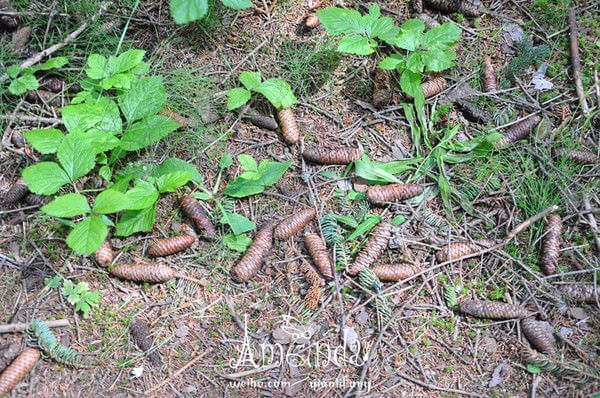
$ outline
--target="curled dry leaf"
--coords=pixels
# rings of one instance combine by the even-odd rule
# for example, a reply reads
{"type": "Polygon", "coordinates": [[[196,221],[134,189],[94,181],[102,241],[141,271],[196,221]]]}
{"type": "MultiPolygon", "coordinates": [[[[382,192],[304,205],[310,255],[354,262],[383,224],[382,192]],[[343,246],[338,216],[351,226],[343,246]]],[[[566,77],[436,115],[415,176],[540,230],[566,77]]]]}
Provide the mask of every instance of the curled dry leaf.
{"type": "Polygon", "coordinates": [[[372,95],[372,99],[373,105],[377,108],[381,108],[387,106],[393,102],[393,74],[389,71],[378,68],[375,73],[374,78],[374,86],[372,95]]]}
{"type": "Polygon", "coordinates": [[[103,243],[101,247],[96,251],[95,256],[97,262],[101,267],[106,267],[113,262],[114,253],[110,242],[107,238],[103,243]]]}
{"type": "Polygon", "coordinates": [[[379,264],[374,266],[372,270],[379,279],[384,282],[395,282],[407,279],[415,275],[421,271],[420,267],[412,265],[405,264],[399,265],[389,265],[379,264]]]}
{"type": "Polygon", "coordinates": [[[371,234],[368,241],[358,254],[353,265],[346,270],[351,275],[356,275],[362,269],[370,267],[383,252],[387,248],[391,235],[391,225],[388,221],[384,220],[372,230],[371,234]]]}
{"type": "Polygon", "coordinates": [[[472,103],[468,101],[464,100],[458,100],[457,104],[459,108],[463,114],[468,120],[480,123],[485,124],[489,123],[492,119],[490,115],[486,112],[472,103]]]}
{"type": "Polygon", "coordinates": [[[213,239],[217,237],[217,232],[212,222],[198,201],[189,195],[185,195],[181,202],[181,208],[183,212],[194,224],[197,230],[201,231],[206,238],[213,239]]]}
{"type": "Polygon", "coordinates": [[[303,153],[304,159],[313,163],[322,164],[339,164],[344,165],[349,164],[358,159],[362,156],[362,151],[358,148],[346,147],[330,148],[312,145],[305,149],[303,153]]]}
{"type": "Polygon", "coordinates": [[[452,261],[462,257],[476,253],[484,249],[494,246],[495,242],[489,239],[477,239],[472,242],[468,241],[451,243],[442,247],[436,254],[437,261],[441,263],[448,261],[452,261]]]}
{"type": "Polygon", "coordinates": [[[320,236],[314,233],[306,232],[304,236],[305,238],[305,245],[314,263],[322,274],[324,278],[330,280],[334,279],[333,266],[329,254],[323,241],[320,236]]]}
{"type": "Polygon", "coordinates": [[[445,90],[448,86],[447,80],[442,77],[437,77],[433,79],[425,82],[420,85],[423,91],[425,98],[431,97],[436,95],[440,93],[445,90]]]}
{"type": "Polygon", "coordinates": [[[516,124],[509,128],[502,138],[496,142],[496,146],[501,149],[508,147],[512,143],[527,138],[533,130],[538,124],[541,120],[540,116],[534,115],[536,116],[531,117],[516,124]]]}
{"type": "Polygon", "coordinates": [[[560,248],[562,225],[562,221],[559,215],[553,214],[548,216],[544,230],[544,234],[540,259],[540,264],[545,274],[550,275],[555,274],[557,269],[560,252],[560,248]]]}
{"type": "Polygon", "coordinates": [[[241,259],[232,270],[232,278],[238,282],[246,282],[256,274],[260,268],[264,260],[271,250],[273,242],[273,234],[274,226],[272,223],[268,223],[260,229],[256,235],[254,240],[246,252],[241,259]]]}
{"type": "Polygon", "coordinates": [[[304,276],[306,280],[310,285],[321,286],[325,286],[325,280],[315,270],[311,265],[304,261],[300,269],[304,276]]]}
{"type": "Polygon", "coordinates": [[[583,150],[579,150],[567,151],[563,149],[557,149],[554,153],[558,156],[566,156],[570,160],[576,163],[585,164],[597,164],[599,159],[597,155],[590,151],[583,150]]]}
{"type": "Polygon", "coordinates": [[[312,311],[316,310],[318,308],[321,296],[321,288],[317,285],[311,285],[308,290],[304,300],[306,307],[312,311]]]}
{"type": "Polygon", "coordinates": [[[561,291],[566,298],[572,301],[579,302],[592,303],[596,303],[596,293],[600,298],[600,290],[597,291],[595,285],[567,285],[561,287],[561,291]]]}
{"type": "Polygon", "coordinates": [[[497,91],[497,86],[496,75],[492,60],[490,56],[485,56],[483,59],[483,80],[484,90],[487,92],[493,92],[497,91]]]}
{"type": "Polygon", "coordinates": [[[4,196],[4,204],[12,204],[16,203],[25,197],[28,192],[28,188],[23,178],[18,178],[16,182],[8,189],[4,196]]]}
{"type": "Polygon", "coordinates": [[[282,137],[284,138],[285,142],[292,145],[297,143],[300,137],[300,132],[295,115],[292,109],[288,108],[283,108],[278,111],[278,118],[281,130],[282,137]]]}
{"type": "Polygon", "coordinates": [[[148,250],[148,255],[152,257],[159,257],[171,255],[179,252],[183,250],[192,246],[196,241],[196,237],[191,235],[181,235],[179,236],[156,240],[148,250]]]}
{"type": "Polygon", "coordinates": [[[371,204],[381,206],[387,203],[396,201],[397,200],[405,200],[420,195],[424,189],[421,185],[409,183],[411,184],[399,184],[379,185],[369,186],[367,190],[366,197],[367,201],[371,204]]]}
{"type": "Polygon", "coordinates": [[[462,313],[470,315],[477,318],[500,319],[525,318],[531,316],[532,313],[524,309],[514,305],[493,301],[469,300],[460,303],[460,310],[462,313]]]}
{"type": "Polygon", "coordinates": [[[155,283],[166,282],[172,279],[177,275],[174,269],[168,266],[161,264],[152,264],[134,263],[132,264],[123,264],[117,265],[109,269],[110,273],[122,279],[131,281],[142,282],[150,282],[155,283]]]}
{"type": "Polygon", "coordinates": [[[302,210],[293,215],[282,220],[276,227],[274,231],[274,238],[277,240],[283,240],[287,239],[301,231],[305,227],[316,217],[316,210],[312,208],[308,208],[303,210],[302,210]]]}
{"type": "Polygon", "coordinates": [[[534,320],[535,319],[523,319],[521,323],[522,331],[531,344],[539,351],[546,354],[553,355],[555,354],[555,339],[552,333],[552,326],[546,322],[534,320]]]}
{"type": "Polygon", "coordinates": [[[156,350],[149,352],[153,348],[154,342],[150,330],[148,323],[138,318],[134,318],[131,322],[129,326],[129,330],[133,340],[137,346],[139,348],[145,353],[152,364],[157,366],[161,364],[161,358],[159,354],[156,350]]]}
{"type": "Polygon", "coordinates": [[[29,372],[30,372],[41,357],[40,351],[34,348],[27,348],[18,356],[13,361],[0,375],[0,396],[4,396],[10,393],[14,387],[22,381],[29,372]]]}

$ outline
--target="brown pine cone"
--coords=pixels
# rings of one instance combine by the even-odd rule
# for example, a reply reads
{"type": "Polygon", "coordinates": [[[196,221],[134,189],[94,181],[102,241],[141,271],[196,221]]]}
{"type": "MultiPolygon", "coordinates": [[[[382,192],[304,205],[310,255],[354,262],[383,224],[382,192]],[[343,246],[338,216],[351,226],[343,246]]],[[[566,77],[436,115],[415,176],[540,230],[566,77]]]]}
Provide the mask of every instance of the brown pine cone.
{"type": "Polygon", "coordinates": [[[10,393],[15,386],[18,385],[33,368],[40,358],[41,354],[39,350],[32,348],[26,348],[0,375],[0,396],[4,396],[10,393]]]}
{"type": "Polygon", "coordinates": [[[304,300],[305,302],[306,307],[312,311],[316,310],[318,307],[320,302],[321,292],[321,288],[317,285],[311,285],[308,290],[304,300]]]}
{"type": "Polygon", "coordinates": [[[232,278],[238,282],[246,282],[256,274],[260,268],[265,258],[267,257],[271,250],[273,242],[273,234],[274,226],[272,223],[268,223],[260,229],[256,235],[254,240],[242,258],[232,270],[232,278]]]}
{"type": "Polygon", "coordinates": [[[490,115],[486,112],[472,103],[468,101],[464,100],[458,100],[456,103],[463,114],[468,120],[480,123],[485,124],[489,123],[492,119],[490,115]]]}
{"type": "Polygon", "coordinates": [[[110,242],[107,238],[103,243],[101,247],[96,251],[95,256],[97,262],[101,267],[106,267],[113,262],[114,253],[110,242]]]}
{"type": "Polygon", "coordinates": [[[300,271],[302,272],[306,280],[310,285],[319,286],[325,286],[325,281],[313,267],[306,262],[303,261],[300,271]]]}
{"type": "Polygon", "coordinates": [[[596,291],[595,285],[568,285],[566,286],[562,286],[560,290],[566,298],[566,299],[577,302],[592,303],[596,303],[596,292],[600,298],[600,290],[596,291]]]}
{"type": "Polygon", "coordinates": [[[449,14],[453,13],[458,12],[461,4],[461,0],[424,0],[425,5],[429,8],[436,10],[445,14],[449,14]]]}
{"type": "Polygon", "coordinates": [[[274,230],[274,238],[277,240],[284,240],[289,238],[294,235],[300,231],[305,227],[315,218],[317,214],[315,208],[308,208],[295,213],[295,214],[284,219],[278,224],[274,230]]]}
{"type": "Polygon", "coordinates": [[[552,326],[547,322],[539,321],[531,319],[523,319],[521,322],[522,331],[525,336],[534,347],[541,352],[550,355],[554,355],[556,352],[554,344],[555,344],[555,339],[552,333],[552,326]]]}
{"type": "Polygon", "coordinates": [[[36,102],[40,102],[56,107],[61,107],[63,104],[62,100],[61,95],[47,90],[39,89],[34,91],[30,91],[25,94],[25,98],[30,102],[34,103],[36,102]]]}
{"type": "Polygon", "coordinates": [[[172,279],[176,276],[175,270],[163,264],[141,264],[136,263],[132,264],[120,264],[108,269],[110,273],[122,279],[139,282],[150,282],[155,283],[166,282],[172,279]]]}
{"type": "Polygon", "coordinates": [[[478,0],[474,1],[470,0],[461,0],[458,11],[460,13],[467,17],[479,17],[481,14],[480,6],[482,1],[478,0]]]}
{"type": "Polygon", "coordinates": [[[562,229],[562,222],[560,216],[555,214],[550,214],[547,219],[547,222],[544,229],[544,236],[542,242],[541,254],[540,259],[540,264],[542,269],[546,275],[551,275],[556,273],[560,254],[561,233],[562,229]]]}
{"type": "Polygon", "coordinates": [[[493,92],[497,91],[497,84],[495,70],[490,56],[485,56],[483,60],[483,80],[484,90],[487,92],[493,92]]]}
{"type": "Polygon", "coordinates": [[[391,237],[391,225],[388,221],[384,220],[372,230],[372,231],[368,241],[358,254],[353,265],[347,269],[348,274],[353,275],[357,275],[361,269],[370,267],[385,250],[391,237]]]}
{"type": "Polygon", "coordinates": [[[313,261],[325,279],[334,280],[334,275],[333,266],[329,254],[323,241],[320,236],[314,233],[306,232],[304,236],[305,238],[305,245],[313,261]]]}
{"type": "Polygon", "coordinates": [[[438,94],[445,90],[448,86],[447,80],[442,77],[437,77],[421,84],[421,87],[423,91],[425,98],[429,98],[438,94]]]}
{"type": "Polygon", "coordinates": [[[197,230],[201,231],[204,236],[209,239],[213,239],[217,237],[217,232],[212,222],[198,201],[189,195],[185,195],[182,200],[180,205],[183,212],[194,224],[197,230]]]}
{"type": "Polygon", "coordinates": [[[295,115],[292,109],[288,108],[283,108],[278,111],[278,118],[282,136],[285,142],[291,145],[296,144],[300,137],[300,131],[296,119],[295,115]]]}
{"type": "Polygon", "coordinates": [[[24,179],[21,177],[16,180],[16,181],[8,190],[4,195],[4,204],[14,204],[18,202],[25,197],[25,196],[29,191],[24,179]]]}
{"type": "Polygon", "coordinates": [[[595,153],[585,150],[577,150],[567,151],[563,149],[558,149],[554,151],[557,156],[566,156],[570,160],[576,163],[585,164],[597,164],[599,159],[595,153]]]}
{"type": "Polygon", "coordinates": [[[374,205],[381,206],[397,200],[405,200],[420,195],[424,189],[421,185],[409,183],[410,184],[399,184],[379,185],[369,186],[366,193],[366,198],[368,202],[374,205]]]}
{"type": "Polygon", "coordinates": [[[196,242],[196,237],[191,235],[181,235],[179,236],[156,240],[148,250],[148,255],[152,257],[159,257],[171,255],[179,252],[183,250],[192,246],[196,242]]]}
{"type": "Polygon", "coordinates": [[[457,259],[480,251],[487,248],[494,246],[495,242],[489,239],[477,239],[472,242],[468,241],[451,243],[442,247],[436,254],[436,258],[439,263],[456,260],[457,259]]]}
{"type": "Polygon", "coordinates": [[[421,271],[420,267],[411,265],[404,264],[400,265],[389,265],[379,264],[374,266],[372,270],[382,282],[395,282],[407,279],[415,275],[421,271]]]}
{"type": "Polygon", "coordinates": [[[382,108],[389,105],[393,102],[393,88],[394,84],[393,79],[393,75],[391,71],[389,71],[377,68],[374,77],[374,86],[372,96],[372,101],[373,105],[377,108],[382,108]]]}
{"type": "Polygon", "coordinates": [[[30,193],[26,196],[25,197],[25,201],[28,205],[33,206],[42,206],[50,202],[51,198],[51,196],[39,195],[31,193],[30,193]]]}
{"type": "Polygon", "coordinates": [[[532,313],[524,309],[514,305],[493,301],[469,300],[460,303],[460,310],[462,313],[470,315],[477,318],[500,319],[525,318],[531,316],[532,313]]]}
{"type": "Polygon", "coordinates": [[[360,159],[362,155],[362,151],[358,148],[347,147],[329,148],[313,145],[312,145],[305,149],[302,155],[307,161],[318,164],[339,164],[344,165],[349,164],[356,160],[360,159]]]}
{"type": "Polygon", "coordinates": [[[502,138],[496,142],[496,147],[501,149],[506,148],[512,143],[527,138],[539,123],[541,120],[540,116],[534,115],[536,116],[531,117],[516,124],[509,128],[502,138]]]}
{"type": "Polygon", "coordinates": [[[134,342],[140,350],[141,349],[145,354],[153,365],[160,366],[162,361],[160,355],[157,350],[148,353],[152,348],[154,344],[153,338],[150,332],[150,327],[148,323],[135,317],[130,323],[129,328],[130,333],[134,342]]]}

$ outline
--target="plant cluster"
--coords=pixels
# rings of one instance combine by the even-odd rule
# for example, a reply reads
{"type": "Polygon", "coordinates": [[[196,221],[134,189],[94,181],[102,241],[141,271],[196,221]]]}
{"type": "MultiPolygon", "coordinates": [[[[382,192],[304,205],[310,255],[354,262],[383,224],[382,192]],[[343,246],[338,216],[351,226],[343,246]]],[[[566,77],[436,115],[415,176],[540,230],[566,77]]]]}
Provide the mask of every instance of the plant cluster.
{"type": "MultiPolygon", "coordinates": [[[[171,15],[177,24],[183,24],[202,19],[202,18],[206,17],[209,11],[209,0],[170,0],[170,9],[171,15]]],[[[234,10],[241,10],[249,8],[253,5],[251,0],[220,0],[223,5],[234,10]]]]}
{"type": "Polygon", "coordinates": [[[39,81],[35,75],[36,72],[43,71],[48,71],[54,69],[60,68],[68,63],[68,57],[53,57],[55,58],[50,58],[43,63],[38,65],[26,68],[23,68],[17,65],[13,65],[7,69],[7,74],[10,79],[10,82],[8,88],[9,93],[15,95],[21,95],[29,91],[36,90],[40,87],[39,81]]]}

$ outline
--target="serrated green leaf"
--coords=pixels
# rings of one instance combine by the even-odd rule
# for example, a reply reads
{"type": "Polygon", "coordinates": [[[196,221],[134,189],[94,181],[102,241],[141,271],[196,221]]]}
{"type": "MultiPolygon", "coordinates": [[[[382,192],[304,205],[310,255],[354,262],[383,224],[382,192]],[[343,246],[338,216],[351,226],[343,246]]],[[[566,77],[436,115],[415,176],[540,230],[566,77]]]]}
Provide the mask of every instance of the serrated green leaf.
{"type": "Polygon", "coordinates": [[[240,154],[237,158],[237,159],[241,166],[244,171],[258,171],[258,165],[255,159],[252,157],[246,154],[240,154]]]}
{"type": "Polygon", "coordinates": [[[240,107],[246,104],[250,100],[251,96],[251,92],[243,88],[240,87],[231,89],[227,93],[227,110],[231,111],[240,107]]]}
{"type": "Polygon", "coordinates": [[[180,187],[188,183],[192,178],[192,173],[185,171],[175,171],[168,174],[163,175],[156,180],[157,187],[160,193],[170,192],[174,192],[180,187]]]}
{"type": "Polygon", "coordinates": [[[407,58],[405,67],[409,70],[416,73],[420,73],[424,70],[424,65],[421,59],[421,53],[419,52],[412,52],[407,58]]]}
{"type": "Polygon", "coordinates": [[[99,83],[103,90],[108,90],[114,88],[119,88],[130,89],[133,82],[135,78],[132,74],[128,73],[120,73],[113,75],[106,78],[102,79],[99,83]]]}
{"type": "Polygon", "coordinates": [[[221,1],[226,7],[237,10],[241,10],[246,9],[252,7],[253,4],[251,0],[221,0],[221,1]]]}
{"type": "Polygon", "coordinates": [[[369,37],[377,38],[389,44],[393,44],[394,40],[398,35],[400,31],[400,28],[394,25],[394,21],[389,17],[383,17],[385,18],[380,18],[371,24],[369,37]]]}
{"type": "Polygon", "coordinates": [[[456,58],[456,53],[451,50],[441,50],[437,48],[433,48],[421,53],[422,62],[426,67],[428,72],[437,72],[452,68],[455,64],[454,62],[456,58]]]}
{"type": "Polygon", "coordinates": [[[55,57],[47,59],[44,63],[38,65],[31,68],[30,69],[32,72],[43,71],[60,68],[68,63],[68,57],[61,56],[63,57],[55,57]]]}
{"type": "Polygon", "coordinates": [[[112,171],[110,167],[111,166],[105,165],[99,169],[98,173],[106,182],[110,182],[112,175],[112,171]]]}
{"type": "Polygon", "coordinates": [[[56,162],[40,162],[22,170],[22,175],[30,191],[36,194],[45,195],[50,195],[55,193],[64,185],[70,182],[69,177],[61,167],[56,162]]]}
{"type": "Polygon", "coordinates": [[[171,15],[177,24],[184,24],[204,18],[208,12],[208,0],[170,0],[170,11],[171,15]]]}
{"type": "Polygon", "coordinates": [[[66,239],[68,246],[80,255],[89,255],[95,252],[103,243],[108,233],[108,229],[102,220],[100,216],[91,216],[84,219],[84,220],[76,224],[75,228],[70,232],[66,239]]]}
{"type": "Polygon", "coordinates": [[[53,276],[55,277],[45,279],[45,285],[44,290],[54,289],[58,287],[62,281],[62,277],[59,275],[53,276]]]}
{"type": "Polygon", "coordinates": [[[287,169],[291,166],[291,162],[284,163],[274,162],[263,160],[258,166],[257,171],[247,171],[226,186],[223,192],[226,195],[233,197],[245,197],[260,193],[268,186],[274,185],[285,173],[287,169]]]}
{"type": "Polygon", "coordinates": [[[141,119],[154,114],[163,109],[167,98],[166,93],[161,76],[153,76],[151,77],[143,77],[139,79],[132,85],[131,89],[122,94],[118,98],[118,103],[121,110],[127,120],[131,122],[141,119]]]}
{"type": "Polygon", "coordinates": [[[247,90],[254,90],[260,86],[262,80],[262,76],[261,72],[244,71],[239,74],[238,79],[247,90]]]}
{"type": "Polygon", "coordinates": [[[13,65],[9,67],[8,67],[6,72],[8,76],[12,79],[16,78],[21,72],[24,69],[17,65],[13,65]]]}
{"type": "Polygon", "coordinates": [[[223,170],[230,167],[233,163],[233,160],[230,154],[229,153],[225,153],[220,159],[219,162],[219,169],[223,170]]]}
{"type": "Polygon", "coordinates": [[[423,96],[423,92],[421,86],[421,74],[413,72],[407,69],[402,72],[400,79],[400,85],[402,90],[408,95],[416,98],[419,95],[423,96]]]}
{"type": "Polygon", "coordinates": [[[145,209],[155,204],[159,197],[159,193],[153,183],[145,181],[139,181],[133,188],[126,192],[126,194],[128,205],[127,210],[138,210],[145,209]]]}
{"type": "Polygon", "coordinates": [[[156,178],[158,178],[164,175],[177,171],[185,171],[190,173],[192,177],[191,180],[198,184],[202,184],[202,178],[197,168],[193,165],[179,158],[173,157],[174,158],[169,158],[162,162],[159,166],[155,168],[152,175],[156,178]]]}
{"type": "Polygon", "coordinates": [[[253,240],[246,234],[234,235],[236,234],[227,234],[223,237],[223,241],[228,248],[235,251],[242,253],[246,252],[247,248],[249,247],[253,240]]]}
{"type": "Polygon", "coordinates": [[[29,91],[36,90],[39,88],[39,83],[37,79],[34,75],[30,73],[26,73],[12,80],[9,85],[8,90],[11,94],[16,95],[21,95],[29,91]]]}
{"type": "Polygon", "coordinates": [[[255,224],[247,218],[239,214],[226,211],[222,213],[222,217],[220,221],[221,224],[229,225],[232,231],[235,235],[239,235],[252,230],[255,228],[255,224]]]}
{"type": "Polygon", "coordinates": [[[69,132],[78,132],[99,131],[108,133],[112,135],[122,132],[122,121],[118,106],[112,99],[106,97],[102,97],[94,102],[83,103],[75,105],[63,106],[61,115],[66,127],[69,132]]]}
{"type": "Polygon", "coordinates": [[[92,170],[95,164],[95,152],[89,143],[78,139],[74,134],[67,134],[63,139],[57,150],[57,157],[62,167],[72,181],[76,181],[79,178],[85,175],[92,170]]]}
{"type": "Polygon", "coordinates": [[[403,49],[410,51],[415,51],[418,47],[421,41],[425,28],[425,24],[421,21],[417,19],[411,19],[404,22],[400,27],[400,32],[398,36],[393,40],[391,44],[403,49]]]}
{"type": "Polygon", "coordinates": [[[382,60],[378,66],[381,69],[386,70],[403,69],[405,64],[405,57],[399,54],[391,54],[393,55],[387,57],[382,60]]]}
{"type": "Polygon", "coordinates": [[[145,55],[145,50],[131,49],[122,53],[117,57],[110,57],[108,62],[108,66],[109,70],[112,75],[118,74],[132,70],[136,67],[142,62],[145,55]]]}
{"type": "Polygon", "coordinates": [[[33,129],[35,130],[25,131],[24,136],[27,141],[34,149],[43,154],[48,154],[55,153],[64,136],[64,135],[60,130],[56,129],[33,129]]]}
{"type": "Polygon", "coordinates": [[[86,197],[77,193],[70,193],[65,195],[56,197],[54,200],[43,206],[40,210],[44,213],[53,217],[68,218],[88,213],[91,210],[86,197]]]}
{"type": "Polygon", "coordinates": [[[276,78],[270,78],[265,81],[258,87],[254,91],[258,92],[267,98],[276,109],[290,108],[296,104],[297,100],[289,84],[283,80],[276,78]]]}
{"type": "MultiPolygon", "coordinates": [[[[110,134],[104,132],[91,130],[85,133],[70,133],[78,138],[77,139],[87,143],[90,145],[94,153],[99,154],[106,152],[115,148],[120,144],[120,140],[116,137],[110,134]]],[[[99,159],[98,163],[101,163],[99,159]]]]}
{"type": "Polygon", "coordinates": [[[365,31],[361,14],[357,11],[336,7],[330,7],[318,10],[317,9],[317,14],[321,23],[329,34],[335,35],[342,34],[364,34],[365,31]]]}
{"type": "Polygon", "coordinates": [[[116,226],[116,236],[129,236],[137,232],[146,232],[152,229],[156,219],[156,204],[140,210],[129,210],[125,212],[119,220],[116,226]]]}
{"type": "Polygon", "coordinates": [[[86,62],[86,66],[84,70],[89,78],[94,79],[101,79],[109,75],[108,74],[107,59],[103,56],[99,54],[91,54],[88,58],[86,62]]]}
{"type": "Polygon", "coordinates": [[[367,55],[372,54],[377,46],[377,42],[364,36],[354,35],[343,37],[340,41],[337,50],[340,52],[358,55],[367,55]]]}
{"type": "Polygon", "coordinates": [[[126,194],[112,189],[107,189],[100,193],[96,198],[92,210],[97,213],[103,214],[107,214],[116,213],[125,209],[129,208],[128,198],[126,194]]]}
{"type": "Polygon", "coordinates": [[[135,151],[149,146],[159,141],[172,132],[178,129],[180,125],[170,118],[162,115],[151,115],[133,124],[123,135],[120,142],[120,147],[127,151],[135,151]]]}
{"type": "Polygon", "coordinates": [[[460,39],[462,31],[460,27],[454,23],[449,22],[433,28],[426,32],[422,39],[421,44],[425,49],[437,48],[443,50],[455,45],[460,39]]]}

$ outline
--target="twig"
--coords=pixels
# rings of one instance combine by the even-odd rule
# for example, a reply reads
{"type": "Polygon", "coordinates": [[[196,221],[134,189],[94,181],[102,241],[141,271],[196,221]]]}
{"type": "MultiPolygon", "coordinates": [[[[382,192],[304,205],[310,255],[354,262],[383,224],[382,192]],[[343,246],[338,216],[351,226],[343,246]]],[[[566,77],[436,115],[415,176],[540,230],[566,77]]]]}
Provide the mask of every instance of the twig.
{"type": "Polygon", "coordinates": [[[592,210],[589,198],[586,194],[583,197],[583,202],[584,208],[587,213],[588,223],[594,235],[595,242],[598,252],[600,252],[600,234],[597,223],[592,210]]]}
{"type": "Polygon", "coordinates": [[[518,234],[529,227],[534,223],[559,209],[559,206],[553,204],[552,206],[533,216],[517,226],[511,231],[507,235],[506,239],[507,243],[511,240],[518,234]]]}
{"type": "MultiPolygon", "coordinates": [[[[66,36],[63,41],[52,46],[45,50],[38,53],[22,62],[19,66],[22,68],[27,68],[32,66],[59,50],[76,39],[89,25],[93,23],[112,5],[112,0],[101,4],[99,9],[96,14],[93,15],[90,20],[85,22],[77,29],[66,36]]],[[[7,79],[9,75],[5,74],[0,77],[0,83],[7,79]]]]}
{"type": "Polygon", "coordinates": [[[581,74],[582,68],[579,54],[578,35],[575,12],[574,8],[569,8],[568,14],[570,33],[570,48],[572,65],[576,91],[584,116],[589,116],[590,110],[585,97],[581,74]]]}
{"type": "MultiPolygon", "coordinates": [[[[21,332],[25,330],[29,327],[30,323],[16,323],[12,324],[0,325],[0,334],[9,333],[21,332]]],[[[61,319],[57,320],[47,321],[44,322],[47,326],[52,328],[55,327],[66,327],[70,325],[69,320],[67,319],[61,319]]]]}
{"type": "Polygon", "coordinates": [[[158,384],[146,391],[145,394],[147,396],[153,392],[161,388],[171,381],[175,379],[183,373],[206,355],[209,351],[204,351],[198,355],[178,370],[171,376],[167,378],[158,384]]]}
{"type": "Polygon", "coordinates": [[[280,364],[276,363],[278,364],[273,364],[254,369],[249,370],[236,373],[226,374],[219,374],[219,377],[220,376],[227,379],[235,379],[250,376],[259,373],[271,370],[280,366],[280,364]]]}

